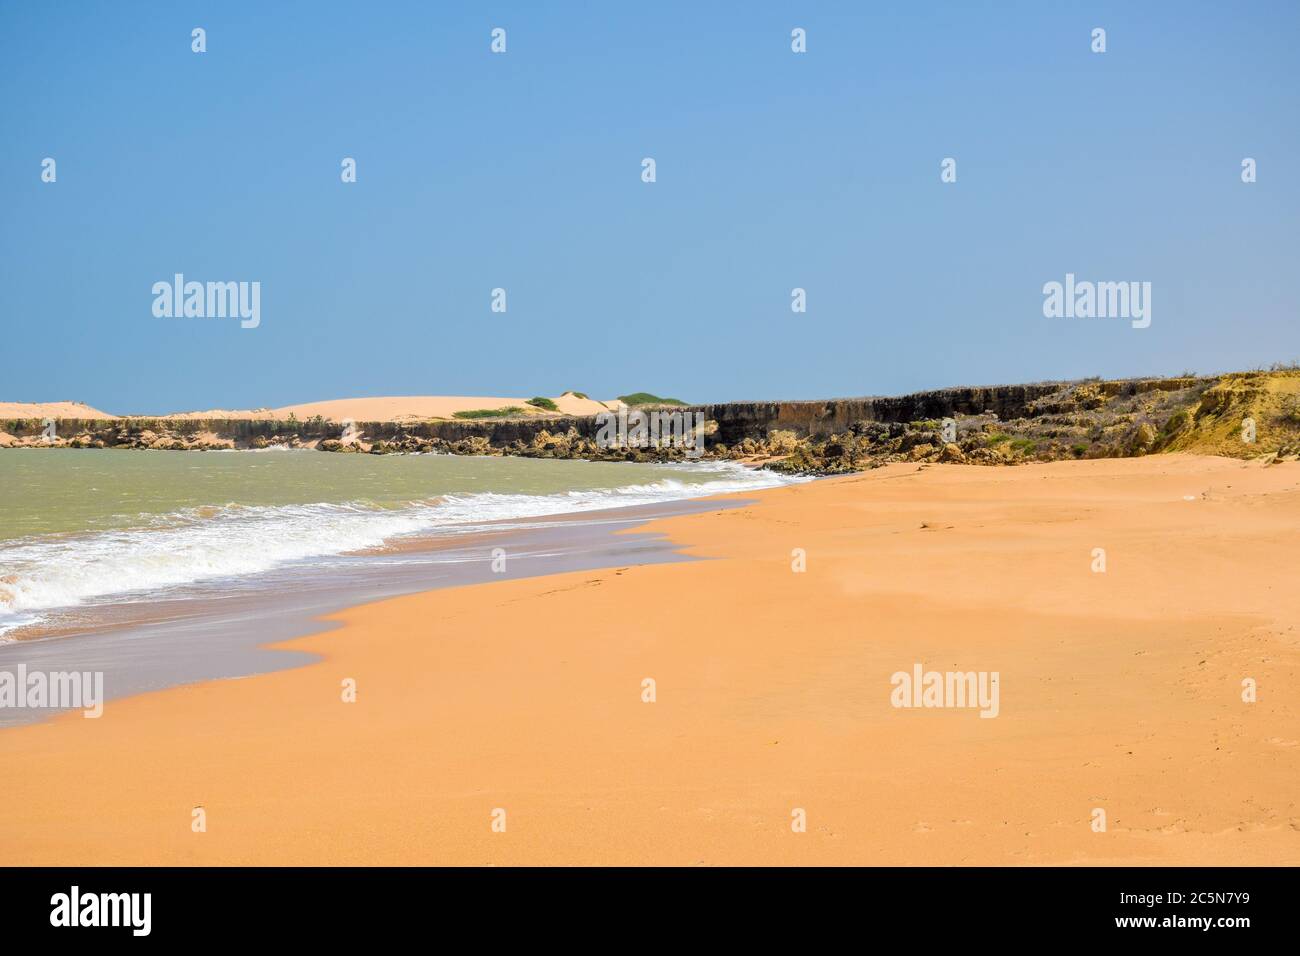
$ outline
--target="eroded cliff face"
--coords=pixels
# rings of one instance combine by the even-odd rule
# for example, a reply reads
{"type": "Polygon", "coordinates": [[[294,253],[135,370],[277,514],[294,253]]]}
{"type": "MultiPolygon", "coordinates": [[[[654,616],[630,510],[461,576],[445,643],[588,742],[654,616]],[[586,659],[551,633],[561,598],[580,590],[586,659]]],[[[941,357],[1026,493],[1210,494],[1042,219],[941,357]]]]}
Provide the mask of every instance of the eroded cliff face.
{"type": "Polygon", "coordinates": [[[195,450],[235,448],[263,448],[278,445],[352,451],[456,451],[467,454],[483,453],[486,448],[506,449],[522,445],[549,444],[551,436],[564,435],[594,441],[600,426],[596,417],[555,416],[543,418],[486,420],[440,420],[408,423],[388,422],[355,422],[350,430],[337,423],[321,420],[175,419],[164,418],[56,419],[52,433],[41,419],[0,420],[0,446],[19,447],[125,448],[163,450],[195,450]]]}
{"type": "MultiPolygon", "coordinates": [[[[1286,369],[1202,377],[1075,382],[946,389],[901,396],[782,402],[737,402],[666,409],[702,415],[706,423],[704,457],[751,462],[798,473],[835,474],[897,461],[1003,464],[1071,458],[1114,457],[1175,450],[1249,457],[1289,458],[1300,451],[1300,370],[1286,369]]],[[[0,446],[191,450],[285,446],[348,453],[438,453],[611,460],[674,461],[697,457],[681,447],[604,447],[597,439],[603,423],[596,417],[554,417],[356,423],[351,429],[325,420],[168,419],[164,418],[59,419],[53,437],[40,419],[0,421],[0,446]]]]}
{"type": "Polygon", "coordinates": [[[846,431],[856,422],[910,422],[968,415],[994,414],[1001,420],[1023,417],[1031,401],[1060,389],[1060,383],[1054,384],[956,388],[916,393],[902,396],[837,399],[821,401],[739,402],[694,406],[687,410],[702,411],[707,419],[719,423],[714,440],[732,445],[745,439],[762,439],[777,431],[793,431],[797,437],[826,436],[846,431]]]}
{"type": "MultiPolygon", "coordinates": [[[[855,422],[908,422],[966,415],[995,414],[1000,420],[1024,416],[1029,402],[1060,388],[1058,384],[946,389],[903,396],[779,402],[737,402],[674,408],[670,410],[701,413],[718,426],[710,429],[705,446],[766,439],[775,431],[789,431],[800,437],[831,435],[848,430],[855,422]]],[[[166,447],[173,443],[219,447],[256,447],[264,443],[304,444],[344,438],[342,426],[330,422],[215,419],[122,418],[101,420],[61,418],[56,424],[57,444],[72,444],[79,436],[83,447],[166,447]]],[[[542,434],[572,434],[594,441],[600,425],[595,417],[555,417],[550,418],[445,420],[408,423],[356,422],[356,427],[366,443],[399,442],[408,437],[454,443],[483,439],[494,448],[520,442],[529,443],[542,434]]],[[[0,421],[0,431],[25,440],[41,437],[44,428],[39,420],[0,421]]]]}

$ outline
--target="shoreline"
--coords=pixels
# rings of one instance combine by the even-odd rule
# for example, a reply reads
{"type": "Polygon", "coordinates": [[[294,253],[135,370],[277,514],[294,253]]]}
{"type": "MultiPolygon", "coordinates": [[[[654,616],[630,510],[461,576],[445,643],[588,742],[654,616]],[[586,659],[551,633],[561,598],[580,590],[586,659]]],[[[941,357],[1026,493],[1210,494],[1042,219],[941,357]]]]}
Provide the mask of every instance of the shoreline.
{"type": "MultiPolygon", "coordinates": [[[[313,663],[319,656],[276,646],[331,629],[331,615],[396,596],[613,566],[691,560],[662,535],[635,530],[649,522],[666,517],[736,506],[748,498],[742,494],[735,503],[693,498],[572,513],[546,514],[488,522],[465,534],[394,539],[384,547],[336,556],[336,568],[282,569],[260,575],[267,580],[256,589],[225,589],[195,585],[158,599],[108,602],[79,609],[89,622],[0,642],[0,671],[20,666],[47,672],[103,671],[108,701],[195,682],[249,677],[313,663]],[[491,569],[493,548],[502,548],[509,557],[500,573],[491,569]],[[257,634],[246,633],[244,622],[256,620],[257,634]]],[[[50,719],[61,711],[0,707],[0,729],[50,719]]]]}
{"type": "Polygon", "coordinates": [[[994,469],[893,464],[864,474],[742,494],[755,503],[655,521],[636,531],[663,534],[694,561],[577,572],[389,598],[328,615],[331,629],[272,646],[322,655],[318,662],[249,679],[192,684],[112,702],[99,721],[70,716],[0,732],[0,752],[21,770],[0,795],[0,862],[8,864],[989,864],[1291,864],[1300,862],[1296,693],[1300,688],[1300,597],[1289,584],[1287,543],[1300,528],[1300,472],[1228,459],[1175,455],[994,469]],[[962,709],[910,710],[890,707],[890,674],[913,666],[1000,672],[1003,696],[997,720],[962,709]],[[1103,575],[1089,570],[1090,553],[1104,546],[1111,565],[1103,575]],[[1259,682],[1257,702],[1239,699],[1244,676],[1259,682]],[[339,700],[343,679],[356,680],[357,703],[339,700]],[[206,810],[207,832],[190,830],[192,808],[206,810]],[[791,832],[792,810],[806,810],[807,833],[791,832]],[[807,570],[791,571],[792,549],[806,550],[807,570]],[[507,832],[490,828],[496,808],[508,811],[507,832]],[[1089,826],[1095,808],[1107,811],[1107,832],[1089,826]],[[646,676],[656,680],[656,702],[641,701],[646,676]]]}
{"type": "MultiPolygon", "coordinates": [[[[188,604],[277,587],[289,591],[328,575],[358,602],[367,596],[348,579],[347,571],[365,577],[370,565],[395,564],[395,574],[408,578],[417,562],[433,563],[433,553],[470,534],[564,525],[564,520],[601,521],[603,513],[797,481],[724,462],[697,466],[490,459],[432,455],[386,457],[313,455],[306,452],[219,454],[199,460],[157,452],[121,456],[110,451],[36,451],[0,462],[0,479],[16,491],[0,510],[0,645],[187,615],[188,604]],[[131,492],[101,492],[125,484],[131,492]]],[[[393,593],[383,580],[375,582],[375,593],[393,593]]]]}

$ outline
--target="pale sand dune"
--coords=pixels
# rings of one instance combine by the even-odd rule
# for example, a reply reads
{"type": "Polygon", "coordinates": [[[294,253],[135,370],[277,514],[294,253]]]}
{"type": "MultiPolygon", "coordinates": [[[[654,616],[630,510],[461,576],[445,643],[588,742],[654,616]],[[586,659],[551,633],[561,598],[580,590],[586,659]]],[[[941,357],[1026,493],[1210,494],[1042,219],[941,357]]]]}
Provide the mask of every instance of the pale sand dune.
{"type": "Polygon", "coordinates": [[[45,403],[0,402],[0,420],[9,419],[43,419],[47,418],[62,419],[110,419],[116,417],[81,403],[65,401],[45,403]]]}
{"type": "Polygon", "coordinates": [[[100,721],[75,716],[0,733],[0,864],[319,863],[1300,864],[1300,589],[1294,586],[1296,533],[1300,531],[1300,466],[1175,456],[998,468],[898,465],[855,476],[758,493],[758,504],[657,525],[706,561],[572,574],[415,595],[343,612],[343,628],[292,643],[326,656],[307,668],[111,701],[100,721]],[[890,707],[890,675],[917,662],[938,670],[999,670],[1001,716],[981,720],[973,710],[907,710],[890,707]],[[191,833],[191,807],[206,808],[207,833],[191,833]],[[358,703],[339,702],[344,678],[357,680],[358,703]],[[807,833],[791,833],[792,808],[807,810],[807,833]],[[1258,681],[1258,703],[1242,703],[1241,680],[1258,681]],[[657,680],[657,703],[640,701],[644,677],[657,680]],[[806,549],[807,572],[791,572],[791,549],[806,549]],[[1107,833],[1089,829],[1093,808],[1107,811],[1107,833]],[[1090,571],[1096,547],[1107,549],[1107,573],[1090,571]],[[492,833],[491,812],[507,810],[507,833],[492,833]]]}
{"type": "MultiPolygon", "coordinates": [[[[459,396],[418,396],[353,398],[304,403],[276,408],[245,409],[241,410],[214,409],[143,416],[184,420],[230,419],[237,420],[285,420],[291,414],[302,421],[319,415],[330,421],[409,421],[438,418],[452,418],[456,412],[484,409],[519,407],[529,417],[556,414],[580,416],[598,414],[622,404],[615,402],[608,404],[567,394],[552,398],[558,409],[553,413],[528,405],[525,397],[459,396]]],[[[70,418],[107,419],[118,417],[79,403],[58,402],[54,403],[0,403],[0,419],[70,418]]]]}
{"type": "MultiPolygon", "coordinates": [[[[170,414],[162,417],[181,419],[285,419],[291,414],[302,421],[319,415],[330,421],[398,421],[453,417],[455,412],[520,406],[527,415],[545,415],[545,411],[528,405],[525,397],[457,396],[406,396],[342,399],[304,403],[272,409],[236,410],[218,409],[170,414]]],[[[553,398],[559,413],[570,415],[595,415],[607,409],[601,402],[567,395],[553,398]]]]}

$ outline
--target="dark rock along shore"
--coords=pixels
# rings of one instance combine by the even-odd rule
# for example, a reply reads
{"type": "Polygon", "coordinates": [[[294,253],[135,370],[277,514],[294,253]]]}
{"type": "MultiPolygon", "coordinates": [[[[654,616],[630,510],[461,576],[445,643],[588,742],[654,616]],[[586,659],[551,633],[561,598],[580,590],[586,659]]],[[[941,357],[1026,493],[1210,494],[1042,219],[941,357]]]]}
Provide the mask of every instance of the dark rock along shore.
{"type": "MultiPolygon", "coordinates": [[[[901,396],[777,402],[736,402],[665,409],[702,414],[707,422],[704,459],[737,460],[783,471],[810,474],[846,473],[897,461],[1005,464],[1074,458],[1122,457],[1164,451],[1192,451],[1248,457],[1290,458],[1300,451],[1300,371],[1289,369],[1218,376],[1075,382],[943,389],[901,396]],[[1255,440],[1246,442],[1241,425],[1248,418],[1254,423],[1255,440]]],[[[46,447],[199,450],[223,448],[309,447],[332,453],[439,453],[603,460],[680,461],[688,457],[681,447],[604,448],[597,445],[598,418],[549,416],[412,422],[358,422],[348,437],[340,424],[324,420],[172,419],[168,418],[60,419],[55,440],[44,439],[41,420],[0,420],[0,432],[9,447],[46,447]]]]}

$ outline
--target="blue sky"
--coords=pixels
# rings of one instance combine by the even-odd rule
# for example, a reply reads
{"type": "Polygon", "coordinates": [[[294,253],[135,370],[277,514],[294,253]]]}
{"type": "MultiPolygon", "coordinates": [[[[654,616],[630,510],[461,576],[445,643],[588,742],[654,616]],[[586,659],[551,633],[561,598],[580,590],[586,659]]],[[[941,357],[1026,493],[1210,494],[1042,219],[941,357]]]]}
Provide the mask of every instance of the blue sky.
{"type": "Polygon", "coordinates": [[[1300,244],[1300,5],[1293,3],[421,3],[58,3],[0,0],[0,400],[80,400],[118,413],[257,406],[367,394],[549,394],[575,388],[601,398],[641,389],[702,401],[888,394],[949,385],[1244,368],[1300,357],[1296,250],[1300,244]],[[1070,272],[1083,279],[1152,282],[1152,324],[1044,317],[1042,286],[1070,272]],[[194,280],[262,282],[261,323],[154,317],[151,286],[179,272],[194,280]],[[808,53],[790,52],[791,28],[807,29],[808,53]],[[342,157],[357,159],[358,183],[340,182],[342,157]],[[1257,159],[1258,183],[1241,183],[1241,158],[1257,159]],[[507,29],[507,53],[490,53],[490,30],[507,29]],[[808,312],[791,313],[791,288],[807,289],[808,312]],[[1107,29],[1107,53],[1090,52],[1092,28],[1107,29]],[[957,159],[957,183],[939,182],[944,157],[957,159]],[[207,53],[190,52],[193,27],[207,29],[207,53]],[[492,288],[507,289],[508,312],[490,311],[492,288]],[[57,183],[40,182],[43,158],[57,159],[57,183]],[[656,159],[657,183],[641,182],[641,159],[656,159]]]}

